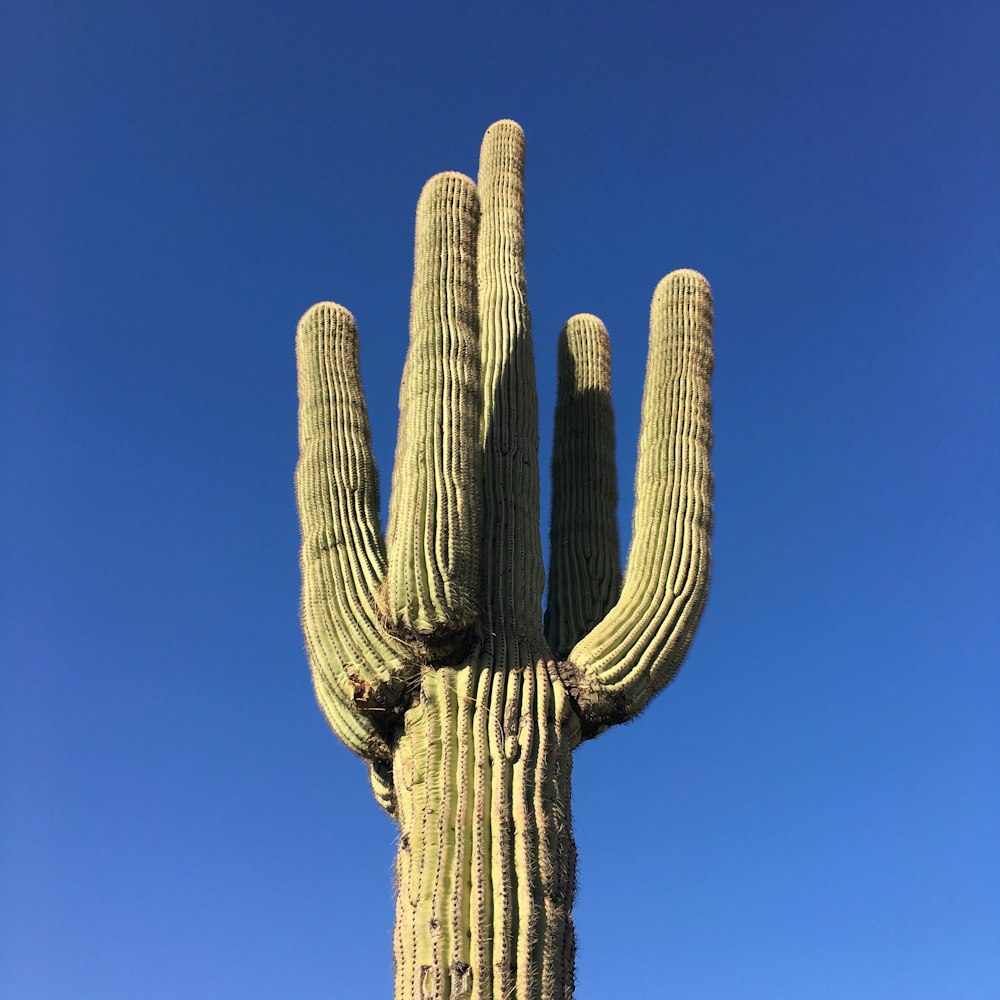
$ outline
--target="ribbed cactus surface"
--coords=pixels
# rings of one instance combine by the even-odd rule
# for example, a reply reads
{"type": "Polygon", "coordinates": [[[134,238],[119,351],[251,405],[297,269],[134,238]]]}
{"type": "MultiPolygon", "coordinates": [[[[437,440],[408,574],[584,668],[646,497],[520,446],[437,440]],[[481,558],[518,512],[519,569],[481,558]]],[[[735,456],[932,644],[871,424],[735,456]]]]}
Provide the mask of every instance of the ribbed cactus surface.
{"type": "Polygon", "coordinates": [[[478,182],[452,172],[429,180],[418,202],[409,348],[400,395],[400,421],[386,539],[380,530],[378,483],[358,365],[358,335],[350,312],[331,302],[314,305],[299,324],[300,457],[295,484],[302,527],[303,623],[317,697],[335,733],[368,762],[374,795],[400,825],[395,935],[396,1000],[568,1000],[574,989],[573,901],[576,860],[570,817],[572,751],[581,741],[638,714],[677,671],[701,615],[708,586],[712,482],[709,464],[712,301],[706,280],[692,270],[674,271],[661,281],[653,297],[631,548],[623,580],[619,562],[609,336],[596,316],[571,317],[559,337],[548,606],[541,615],[545,576],[540,546],[537,400],[524,264],[524,136],[516,122],[491,125],[483,141],[478,182]]]}

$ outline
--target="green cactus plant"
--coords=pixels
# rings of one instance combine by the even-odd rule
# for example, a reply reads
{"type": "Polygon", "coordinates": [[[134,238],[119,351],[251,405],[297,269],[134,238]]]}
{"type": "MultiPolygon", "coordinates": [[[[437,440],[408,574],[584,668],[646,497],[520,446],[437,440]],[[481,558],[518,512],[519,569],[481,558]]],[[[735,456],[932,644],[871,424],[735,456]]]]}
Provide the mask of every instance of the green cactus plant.
{"type": "Polygon", "coordinates": [[[537,399],[524,266],[523,207],[524,137],[517,123],[502,120],[489,128],[482,144],[478,184],[456,172],[436,175],[422,191],[417,210],[410,338],[400,397],[400,421],[386,541],[380,532],[378,483],[359,371],[356,327],[350,312],[335,303],[318,303],[303,316],[297,334],[301,453],[295,482],[302,527],[303,623],[317,697],[336,735],[367,761],[376,798],[398,822],[395,1000],[567,1000],[574,990],[573,902],[576,858],[570,819],[571,754],[581,741],[636,716],[677,671],[702,613],[709,577],[712,478],[709,463],[712,305],[707,281],[692,270],[673,271],[660,282],[652,300],[649,359],[643,399],[632,544],[623,581],[619,569],[608,334],[590,314],[570,318],[559,338],[548,607],[541,613],[544,576],[539,530],[537,399]]]}

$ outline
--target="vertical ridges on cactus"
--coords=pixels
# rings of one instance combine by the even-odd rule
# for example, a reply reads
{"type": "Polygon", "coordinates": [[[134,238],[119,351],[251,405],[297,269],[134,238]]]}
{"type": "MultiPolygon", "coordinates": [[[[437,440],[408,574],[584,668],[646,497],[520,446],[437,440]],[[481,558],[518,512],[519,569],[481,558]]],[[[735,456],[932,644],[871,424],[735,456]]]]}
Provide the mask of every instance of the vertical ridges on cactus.
{"type": "Polygon", "coordinates": [[[399,798],[400,845],[397,860],[397,918],[394,939],[398,998],[447,997],[491,998],[515,996],[533,1000],[566,1000],[564,985],[573,954],[571,908],[575,885],[575,854],[570,827],[571,727],[566,726],[571,709],[544,662],[516,671],[492,671],[486,663],[426,672],[418,704],[410,712],[396,752],[395,781],[399,798]]]}
{"type": "Polygon", "coordinates": [[[411,301],[410,343],[400,397],[400,423],[387,535],[388,573],[378,599],[392,629],[418,635],[447,635],[473,624],[480,607],[481,400],[476,260],[479,204],[474,181],[458,173],[442,173],[427,182],[419,200],[416,223],[414,277],[411,301]]]}
{"type": "Polygon", "coordinates": [[[357,700],[377,691],[386,698],[399,689],[412,669],[380,628],[370,597],[385,572],[385,552],[379,524],[378,478],[372,454],[369,423],[360,380],[355,320],[348,310],[327,301],[311,308],[300,321],[296,342],[299,377],[300,458],[296,472],[296,493],[302,528],[303,625],[317,696],[333,728],[349,747],[362,755],[388,761],[392,753],[374,720],[357,710],[357,700]]]}
{"type": "Polygon", "coordinates": [[[480,337],[483,376],[484,508],[482,584],[484,603],[482,631],[488,646],[492,644],[498,662],[512,667],[524,658],[523,644],[508,648],[509,639],[528,628],[537,630],[544,579],[539,528],[538,417],[534,362],[524,266],[524,180],[525,144],[523,132],[516,122],[505,120],[492,124],[485,134],[481,149],[478,182],[481,210],[478,262],[480,337]]]}
{"type": "Polygon", "coordinates": [[[591,722],[606,723],[632,718],[672,678],[684,656],[703,609],[709,581],[712,486],[710,463],[711,436],[712,302],[708,282],[694,270],[676,270],[658,284],[651,306],[650,340],[636,476],[632,542],[620,600],[600,624],[571,650],[569,660],[582,679],[578,694],[581,709],[591,722]]]}
{"type": "Polygon", "coordinates": [[[619,597],[621,576],[617,515],[617,481],[615,461],[614,418],[611,401],[610,343],[605,326],[596,316],[581,314],[571,317],[560,333],[558,348],[558,378],[551,467],[550,555],[545,635],[555,655],[562,659],[583,636],[598,624],[619,597]]]}

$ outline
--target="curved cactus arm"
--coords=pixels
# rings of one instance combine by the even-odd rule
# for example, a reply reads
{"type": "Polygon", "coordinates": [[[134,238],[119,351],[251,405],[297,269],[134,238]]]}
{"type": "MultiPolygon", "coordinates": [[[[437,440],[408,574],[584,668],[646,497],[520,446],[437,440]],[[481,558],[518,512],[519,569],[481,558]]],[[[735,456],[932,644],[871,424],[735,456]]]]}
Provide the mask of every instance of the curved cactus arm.
{"type": "Polygon", "coordinates": [[[390,817],[396,818],[397,802],[391,764],[380,760],[369,761],[369,777],[374,797],[376,801],[390,817]]]}
{"type": "Polygon", "coordinates": [[[571,318],[560,333],[558,348],[558,375],[551,473],[550,559],[545,627],[546,637],[555,655],[562,660],[579,640],[603,619],[620,594],[621,574],[617,514],[618,493],[615,460],[614,418],[610,394],[610,344],[605,326],[596,316],[581,314],[571,318]]]}
{"type": "Polygon", "coordinates": [[[482,624],[486,652],[501,666],[517,653],[504,647],[508,639],[540,626],[544,577],[539,530],[538,414],[534,364],[524,265],[524,135],[518,123],[506,119],[489,126],[482,143],[478,179],[481,214],[478,254],[478,283],[483,395],[483,513],[482,572],[484,609],[482,624]]]}
{"type": "Polygon", "coordinates": [[[710,572],[710,536],[712,519],[711,428],[712,302],[708,282],[694,270],[673,271],[659,283],[652,301],[650,347],[642,409],[632,542],[621,597],[603,621],[570,651],[567,673],[584,718],[591,728],[627,720],[640,712],[655,694],[674,676],[689,645],[705,604],[710,572]]]}
{"type": "Polygon", "coordinates": [[[369,422],[361,385],[355,321],[350,312],[333,302],[315,304],[300,320],[296,341],[299,381],[299,430],[300,458],[296,471],[296,494],[302,529],[302,619],[317,697],[333,729],[349,748],[369,759],[390,760],[383,723],[404,690],[407,670],[397,645],[381,630],[371,597],[385,574],[385,552],[379,524],[378,477],[371,449],[369,422]]]}
{"type": "Polygon", "coordinates": [[[400,396],[400,418],[388,530],[388,572],[377,601],[390,629],[418,647],[427,643],[426,655],[440,662],[449,643],[476,621],[480,605],[481,397],[477,305],[476,248],[480,208],[474,181],[455,172],[436,175],[425,185],[417,208],[414,277],[411,303],[410,342],[400,396]]]}

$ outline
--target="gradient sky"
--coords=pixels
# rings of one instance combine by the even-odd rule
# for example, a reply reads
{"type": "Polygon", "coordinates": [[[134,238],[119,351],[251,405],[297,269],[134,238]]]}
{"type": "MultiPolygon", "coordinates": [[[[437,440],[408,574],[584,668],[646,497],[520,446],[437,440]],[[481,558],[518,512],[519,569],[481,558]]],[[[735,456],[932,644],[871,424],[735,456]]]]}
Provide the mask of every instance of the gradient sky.
{"type": "Polygon", "coordinates": [[[362,1000],[391,996],[393,825],[372,801],[363,766],[334,739],[314,702],[298,622],[294,324],[311,302],[332,297],[356,313],[377,458],[388,483],[407,330],[414,204],[425,178],[444,168],[474,173],[481,132],[495,118],[516,117],[527,131],[527,254],[542,416],[542,470],[548,469],[556,333],[572,312],[597,312],[612,333],[624,540],[630,536],[631,490],[650,293],[664,272],[689,265],[707,274],[716,297],[716,570],[707,613],[682,674],[641,719],[580,749],[575,772],[575,819],[580,855],[578,1000],[635,996],[700,1000],[994,1000],[1000,993],[1000,634],[998,415],[998,7],[984,2],[543,3],[472,4],[11,0],[2,10],[2,457],[3,461],[1,995],[16,1000],[362,1000]]]}

